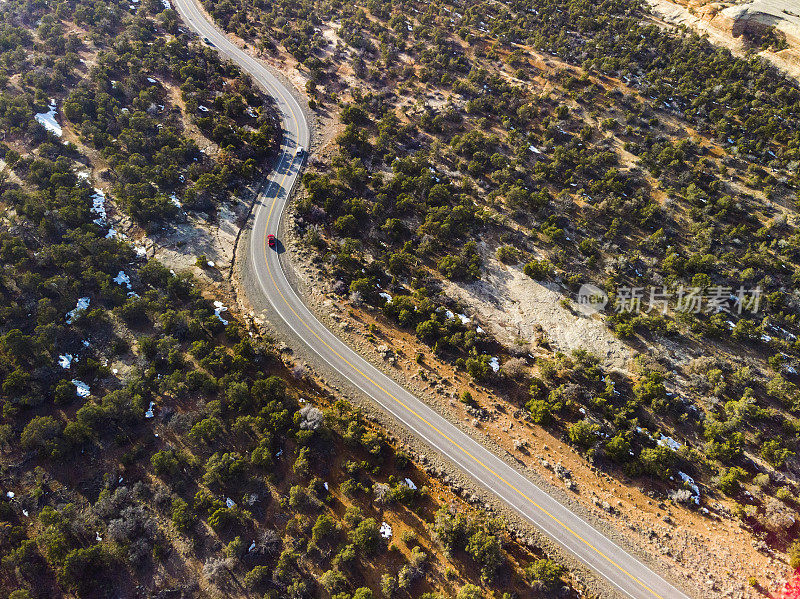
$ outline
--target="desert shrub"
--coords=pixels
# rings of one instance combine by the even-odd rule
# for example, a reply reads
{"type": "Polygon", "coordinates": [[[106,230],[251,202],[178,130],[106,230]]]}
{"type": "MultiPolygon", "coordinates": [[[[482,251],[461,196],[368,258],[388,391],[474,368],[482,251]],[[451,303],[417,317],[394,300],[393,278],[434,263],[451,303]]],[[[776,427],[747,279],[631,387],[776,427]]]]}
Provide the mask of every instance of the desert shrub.
{"type": "Polygon", "coordinates": [[[551,588],[555,586],[560,580],[561,576],[565,573],[566,569],[559,564],[549,559],[540,559],[526,567],[526,574],[532,581],[538,581],[551,588]]]}

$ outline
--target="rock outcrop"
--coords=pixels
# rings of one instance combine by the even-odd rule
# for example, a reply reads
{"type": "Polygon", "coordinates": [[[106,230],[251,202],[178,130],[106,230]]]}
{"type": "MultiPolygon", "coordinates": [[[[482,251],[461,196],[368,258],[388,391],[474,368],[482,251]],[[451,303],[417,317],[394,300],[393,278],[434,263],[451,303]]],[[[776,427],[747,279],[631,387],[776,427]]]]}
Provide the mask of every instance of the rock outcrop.
{"type": "Polygon", "coordinates": [[[710,41],[727,47],[738,54],[748,50],[746,40],[749,33],[762,34],[774,28],[775,32],[787,42],[788,47],[777,51],[769,50],[759,52],[760,55],[769,60],[779,69],[800,80],[800,3],[796,0],[756,0],[738,3],[724,2],[709,2],[705,0],[648,0],[655,15],[672,24],[682,24],[709,35],[710,41]]]}

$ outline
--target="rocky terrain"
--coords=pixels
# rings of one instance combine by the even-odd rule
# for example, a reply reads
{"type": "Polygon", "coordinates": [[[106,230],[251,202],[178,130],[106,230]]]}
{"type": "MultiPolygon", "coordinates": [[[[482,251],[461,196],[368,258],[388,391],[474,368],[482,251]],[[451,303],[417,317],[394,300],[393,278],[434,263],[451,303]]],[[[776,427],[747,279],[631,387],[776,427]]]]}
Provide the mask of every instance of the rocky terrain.
{"type": "Polygon", "coordinates": [[[800,4],[792,0],[755,0],[751,2],[710,2],[706,0],[647,0],[653,13],[670,24],[687,26],[707,35],[713,43],[729,48],[735,53],[743,53],[754,49],[781,70],[796,78],[800,78],[800,4]],[[767,49],[753,48],[748,42],[748,35],[759,37],[771,31],[786,43],[774,48],[767,49]]]}

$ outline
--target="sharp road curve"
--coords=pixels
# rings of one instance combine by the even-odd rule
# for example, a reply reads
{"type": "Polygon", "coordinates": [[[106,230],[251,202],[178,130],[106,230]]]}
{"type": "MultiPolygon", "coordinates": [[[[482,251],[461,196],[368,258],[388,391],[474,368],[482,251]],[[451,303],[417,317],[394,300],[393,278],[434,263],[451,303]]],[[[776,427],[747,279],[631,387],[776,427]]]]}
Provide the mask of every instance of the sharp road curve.
{"type": "Polygon", "coordinates": [[[296,99],[283,83],[261,62],[240,49],[209,21],[194,0],[172,0],[185,23],[202,37],[212,42],[218,51],[245,71],[274,99],[281,116],[284,135],[276,167],[266,183],[254,208],[253,225],[245,268],[252,275],[275,315],[282,318],[300,342],[308,346],[318,357],[429,446],[551,538],[567,553],[586,565],[621,596],[639,599],[690,599],[686,595],[535,484],[531,480],[365,360],[330,331],[312,314],[292,288],[283,270],[280,253],[268,247],[267,234],[276,234],[290,194],[302,167],[302,158],[295,156],[298,145],[308,149],[311,131],[304,113],[296,99]]]}

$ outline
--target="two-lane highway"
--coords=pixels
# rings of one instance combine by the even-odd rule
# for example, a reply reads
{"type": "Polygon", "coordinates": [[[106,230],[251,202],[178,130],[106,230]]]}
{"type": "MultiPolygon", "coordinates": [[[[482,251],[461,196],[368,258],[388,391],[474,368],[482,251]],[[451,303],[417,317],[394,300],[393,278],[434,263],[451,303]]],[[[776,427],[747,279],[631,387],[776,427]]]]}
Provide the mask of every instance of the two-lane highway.
{"type": "Polygon", "coordinates": [[[280,253],[268,247],[267,234],[276,234],[291,191],[302,167],[302,160],[295,155],[297,145],[309,148],[310,132],[304,113],[293,95],[265,65],[239,48],[211,23],[193,0],[172,0],[184,21],[201,36],[211,41],[222,54],[252,76],[275,101],[282,118],[284,137],[277,165],[257,201],[245,268],[254,277],[261,292],[271,305],[274,315],[283,320],[299,341],[309,347],[316,356],[425,443],[559,544],[565,552],[586,565],[620,595],[637,599],[690,599],[686,595],[535,484],[527,477],[368,362],[339,339],[314,316],[291,286],[284,272],[280,253]]]}

